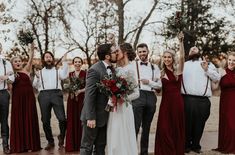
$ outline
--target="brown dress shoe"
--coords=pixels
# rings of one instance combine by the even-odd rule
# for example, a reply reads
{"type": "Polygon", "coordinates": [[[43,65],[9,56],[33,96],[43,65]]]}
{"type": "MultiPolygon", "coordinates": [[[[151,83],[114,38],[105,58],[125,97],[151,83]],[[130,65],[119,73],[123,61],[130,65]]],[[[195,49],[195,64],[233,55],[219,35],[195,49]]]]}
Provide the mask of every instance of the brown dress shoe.
{"type": "Polygon", "coordinates": [[[58,138],[58,144],[59,148],[63,147],[64,143],[64,138],[61,138],[63,137],[59,135],[57,138],[58,138]]]}
{"type": "Polygon", "coordinates": [[[50,150],[54,148],[55,146],[55,144],[53,143],[48,143],[46,147],[43,149],[48,150],[50,150]]]}
{"type": "Polygon", "coordinates": [[[3,150],[4,154],[10,154],[10,150],[9,147],[4,147],[3,150]]]}

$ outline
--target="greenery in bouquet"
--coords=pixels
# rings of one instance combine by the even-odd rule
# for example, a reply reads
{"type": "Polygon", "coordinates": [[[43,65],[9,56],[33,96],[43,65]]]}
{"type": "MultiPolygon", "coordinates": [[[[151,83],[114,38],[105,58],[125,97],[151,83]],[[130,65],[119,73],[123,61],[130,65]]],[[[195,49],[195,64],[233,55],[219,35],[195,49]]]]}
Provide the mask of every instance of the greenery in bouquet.
{"type": "Polygon", "coordinates": [[[98,87],[100,92],[103,93],[107,96],[112,99],[113,106],[115,107],[117,104],[121,104],[125,102],[129,103],[125,101],[129,100],[127,99],[128,95],[132,93],[137,86],[137,84],[135,81],[135,80],[132,75],[128,73],[124,75],[121,75],[116,73],[111,76],[106,76],[98,83],[97,84],[98,87]]]}
{"type": "Polygon", "coordinates": [[[75,77],[70,77],[68,83],[65,83],[64,86],[65,91],[69,92],[70,93],[73,98],[76,93],[76,91],[77,91],[85,86],[85,80],[81,78],[75,77]]]}
{"type": "Polygon", "coordinates": [[[31,43],[32,43],[34,39],[33,34],[31,31],[27,30],[25,30],[21,29],[17,35],[17,37],[19,41],[19,42],[22,46],[26,46],[31,43]]]}

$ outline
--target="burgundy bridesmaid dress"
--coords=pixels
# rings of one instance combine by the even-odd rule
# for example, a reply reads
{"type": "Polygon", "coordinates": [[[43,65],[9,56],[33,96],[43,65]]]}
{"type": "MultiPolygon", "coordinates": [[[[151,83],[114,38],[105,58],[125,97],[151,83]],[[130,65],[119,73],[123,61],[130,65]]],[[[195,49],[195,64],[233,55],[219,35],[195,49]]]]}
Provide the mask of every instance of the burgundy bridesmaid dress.
{"type": "Polygon", "coordinates": [[[12,97],[12,105],[11,116],[10,137],[10,147],[11,153],[15,153],[26,152],[30,150],[33,151],[38,151],[41,149],[40,138],[38,119],[36,104],[36,101],[31,81],[28,75],[24,73],[20,72],[18,72],[14,83],[13,82],[12,97]]]}
{"type": "Polygon", "coordinates": [[[219,121],[219,129],[218,146],[217,150],[223,153],[231,153],[235,154],[235,96],[235,71],[232,71],[228,69],[226,69],[226,75],[221,78],[220,85],[221,89],[220,102],[219,121]]]}
{"type": "Polygon", "coordinates": [[[185,134],[184,119],[184,108],[183,99],[181,95],[181,87],[182,75],[178,75],[178,80],[176,80],[176,78],[172,72],[166,69],[166,74],[168,78],[169,79],[163,78],[162,79],[162,99],[160,107],[157,127],[155,143],[155,155],[184,155],[185,134]]]}
{"type": "MultiPolygon", "coordinates": [[[[70,94],[69,93],[67,104],[67,128],[66,139],[65,150],[68,152],[79,151],[80,149],[81,140],[82,134],[82,127],[80,118],[82,107],[83,107],[84,93],[80,93],[77,97],[75,97],[70,94]]],[[[86,72],[82,70],[81,70],[79,74],[79,78],[83,79],[85,81],[86,76],[86,72]]],[[[75,75],[75,72],[70,72],[69,74],[69,78],[70,77],[75,75]]],[[[85,83],[84,85],[82,88],[86,87],[85,86],[85,83]]]]}

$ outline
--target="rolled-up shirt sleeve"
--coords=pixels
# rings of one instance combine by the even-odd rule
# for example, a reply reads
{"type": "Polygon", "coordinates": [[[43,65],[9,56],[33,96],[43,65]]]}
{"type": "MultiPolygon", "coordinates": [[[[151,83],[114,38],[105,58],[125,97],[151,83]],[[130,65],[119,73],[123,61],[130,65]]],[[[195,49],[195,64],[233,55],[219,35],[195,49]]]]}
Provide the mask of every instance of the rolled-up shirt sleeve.
{"type": "Polygon", "coordinates": [[[7,61],[6,63],[7,65],[6,64],[7,69],[6,67],[7,73],[9,72],[13,73],[9,75],[8,78],[10,81],[14,82],[15,78],[13,69],[11,63],[7,61]]]}
{"type": "Polygon", "coordinates": [[[219,81],[221,77],[219,73],[214,65],[210,63],[208,66],[208,70],[206,71],[206,75],[214,82],[215,82],[219,81]]]}
{"type": "Polygon", "coordinates": [[[63,80],[67,78],[69,74],[69,72],[68,63],[66,62],[62,62],[62,66],[59,70],[59,76],[61,80],[63,80]]]}
{"type": "Polygon", "coordinates": [[[159,67],[155,65],[154,68],[154,79],[153,80],[149,80],[149,86],[155,89],[161,89],[162,85],[160,78],[160,71],[159,67]]]}
{"type": "Polygon", "coordinates": [[[34,76],[33,85],[33,86],[35,89],[39,89],[40,85],[40,78],[36,76],[34,76]]]}

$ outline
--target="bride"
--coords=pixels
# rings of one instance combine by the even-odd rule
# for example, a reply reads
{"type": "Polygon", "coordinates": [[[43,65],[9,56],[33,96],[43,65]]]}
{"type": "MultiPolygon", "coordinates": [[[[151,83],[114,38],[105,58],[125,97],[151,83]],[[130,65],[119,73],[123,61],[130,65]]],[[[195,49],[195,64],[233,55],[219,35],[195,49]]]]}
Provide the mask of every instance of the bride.
{"type": "MultiPolygon", "coordinates": [[[[131,101],[138,98],[139,96],[139,91],[138,87],[136,87],[133,92],[134,93],[129,94],[127,99],[129,103],[117,104],[116,110],[114,112],[110,112],[109,117],[107,131],[107,155],[137,155],[138,153],[134,123],[134,117],[132,108],[131,101]]],[[[131,76],[135,77],[137,84],[137,75],[135,67],[129,62],[133,60],[135,60],[134,59],[136,55],[130,43],[124,43],[120,45],[117,55],[117,66],[116,70],[118,74],[122,75],[126,75],[131,74],[131,76]]]]}

